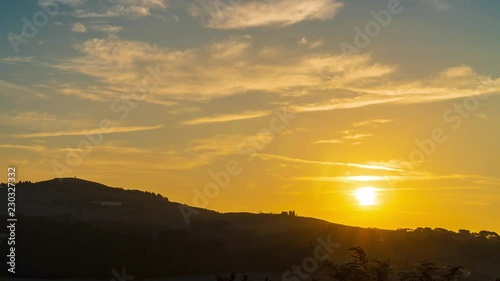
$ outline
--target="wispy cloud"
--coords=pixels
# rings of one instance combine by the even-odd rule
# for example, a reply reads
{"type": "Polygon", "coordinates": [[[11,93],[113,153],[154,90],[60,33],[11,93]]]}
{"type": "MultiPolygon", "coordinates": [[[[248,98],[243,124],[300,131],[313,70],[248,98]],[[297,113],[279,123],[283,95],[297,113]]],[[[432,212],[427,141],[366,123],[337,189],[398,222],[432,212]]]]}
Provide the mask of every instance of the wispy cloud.
{"type": "MultiPolygon", "coordinates": [[[[96,146],[92,149],[100,153],[126,154],[130,155],[131,154],[139,154],[143,155],[147,154],[160,155],[167,155],[164,152],[151,149],[147,149],[136,147],[125,146],[117,144],[111,143],[107,143],[103,145],[96,146]]],[[[53,149],[59,152],[74,151],[79,151],[77,152],[86,151],[83,149],[73,148],[69,148],[53,149]]]]}
{"type": "Polygon", "coordinates": [[[340,144],[344,142],[340,139],[332,139],[330,140],[321,140],[313,142],[316,144],[340,144]]]}
{"type": "Polygon", "coordinates": [[[307,1],[297,0],[247,0],[235,5],[215,5],[211,0],[205,0],[191,6],[190,10],[191,15],[201,20],[205,27],[221,29],[239,29],[269,25],[286,26],[300,22],[310,20],[325,20],[332,19],[340,10],[343,6],[343,3],[333,0],[311,0],[307,1]]]}
{"type": "Polygon", "coordinates": [[[464,65],[456,67],[451,67],[444,70],[439,75],[443,78],[465,78],[470,77],[476,75],[476,74],[472,68],[468,66],[464,65]]]}
{"type": "Polygon", "coordinates": [[[321,39],[311,42],[310,43],[306,37],[302,37],[298,42],[299,45],[302,45],[307,46],[308,49],[314,49],[322,46],[323,44],[324,46],[324,41],[321,39]]]}
{"type": "Polygon", "coordinates": [[[4,97],[10,96],[16,99],[21,99],[19,100],[32,98],[34,97],[42,99],[47,99],[48,97],[47,95],[38,91],[34,90],[27,86],[24,86],[4,81],[0,80],[0,94],[4,97]]]}
{"type": "Polygon", "coordinates": [[[86,99],[105,101],[121,98],[142,83],[144,78],[149,75],[144,66],[156,69],[159,79],[154,81],[154,86],[149,88],[144,102],[171,106],[174,100],[204,101],[215,98],[252,92],[270,92],[282,97],[289,96],[291,92],[302,92],[304,96],[323,91],[331,91],[327,99],[307,100],[298,99],[288,105],[294,112],[305,112],[356,108],[385,103],[421,103],[452,99],[474,95],[500,92],[500,78],[495,79],[475,73],[472,69],[466,66],[445,69],[424,80],[402,81],[393,78],[397,75],[398,66],[375,62],[370,54],[347,56],[340,55],[329,52],[297,53],[291,50],[282,49],[278,52],[269,46],[261,47],[252,44],[252,38],[248,36],[234,37],[220,41],[208,43],[199,47],[176,50],[162,48],[154,44],[120,39],[115,35],[111,35],[106,38],[92,39],[74,45],[81,56],[52,65],[55,69],[68,73],[83,74],[95,79],[98,83],[82,85],[78,82],[49,85],[57,93],[76,96],[86,99]]]}
{"type": "Polygon", "coordinates": [[[44,130],[48,131],[52,130],[54,131],[64,129],[74,129],[91,126],[94,124],[88,118],[78,118],[66,115],[60,116],[43,112],[29,111],[23,112],[6,112],[0,115],[0,124],[4,126],[11,126],[31,130],[44,130]]]}
{"type": "Polygon", "coordinates": [[[318,144],[339,144],[349,142],[353,145],[361,144],[363,139],[373,136],[373,134],[369,133],[357,133],[353,130],[344,130],[346,131],[342,131],[342,135],[339,139],[323,140],[316,141],[313,143],[318,144]]]}
{"type": "Polygon", "coordinates": [[[120,26],[101,24],[91,24],[93,25],[89,25],[89,28],[96,31],[105,33],[110,34],[114,34],[122,31],[123,29],[124,28],[120,26]]]}
{"type": "Polygon", "coordinates": [[[371,119],[364,121],[355,123],[351,126],[357,127],[361,127],[373,125],[378,124],[382,124],[391,122],[394,120],[386,119],[371,119]]]}
{"type": "Polygon", "coordinates": [[[294,180],[303,181],[310,181],[331,182],[371,182],[393,180],[402,178],[404,177],[398,176],[390,177],[390,178],[386,176],[379,176],[368,175],[364,176],[347,176],[325,177],[295,177],[291,178],[294,180]]]}
{"type": "Polygon", "coordinates": [[[182,124],[187,125],[196,125],[212,123],[218,123],[234,121],[239,120],[251,119],[266,116],[270,114],[270,111],[250,111],[246,112],[231,114],[224,114],[207,117],[198,118],[182,122],[182,124]]]}
{"type": "Polygon", "coordinates": [[[344,132],[345,134],[343,137],[344,139],[353,140],[359,141],[360,140],[374,135],[370,133],[364,134],[366,133],[355,133],[351,130],[348,130],[344,132]]]}
{"type": "Polygon", "coordinates": [[[0,58],[0,63],[13,65],[17,65],[21,63],[33,63],[36,61],[34,57],[33,56],[23,57],[13,56],[15,57],[6,57],[0,58]]]}
{"type": "Polygon", "coordinates": [[[75,22],[71,28],[72,31],[75,32],[79,33],[83,33],[87,32],[87,29],[85,25],[79,22],[75,22]]]}
{"type": "Polygon", "coordinates": [[[391,171],[402,171],[402,170],[384,166],[378,165],[360,164],[356,163],[352,163],[321,161],[307,160],[276,155],[268,154],[258,154],[257,157],[264,160],[276,160],[281,161],[298,163],[312,165],[316,165],[339,166],[343,166],[359,168],[366,169],[374,170],[391,171]]]}
{"type": "Polygon", "coordinates": [[[408,188],[404,188],[406,187],[400,188],[383,188],[380,190],[386,190],[391,191],[389,190],[400,191],[425,191],[444,190],[453,190],[472,189],[477,189],[486,188],[488,187],[480,186],[445,186],[441,187],[428,187],[408,188]]]}
{"type": "MultiPolygon", "coordinates": [[[[423,173],[418,174],[396,175],[365,175],[343,176],[337,176],[327,177],[323,176],[313,177],[294,177],[293,180],[306,181],[336,182],[354,183],[359,182],[378,182],[382,181],[386,182],[401,181],[405,182],[416,181],[436,181],[457,180],[466,181],[473,184],[484,186],[491,186],[500,183],[500,179],[475,175],[450,174],[448,175],[434,175],[423,173]]],[[[398,191],[406,188],[396,188],[398,191]]]]}
{"type": "Polygon", "coordinates": [[[47,132],[32,133],[26,134],[21,134],[11,135],[12,137],[21,138],[49,137],[70,136],[74,136],[90,134],[102,134],[123,133],[159,129],[163,127],[163,125],[157,125],[155,126],[141,126],[119,127],[114,127],[98,129],[83,130],[69,131],[47,132]]]}
{"type": "Polygon", "coordinates": [[[39,152],[46,151],[47,149],[46,147],[39,145],[18,145],[4,144],[0,144],[0,149],[19,149],[35,151],[39,152]]]}
{"type": "Polygon", "coordinates": [[[192,139],[185,143],[170,147],[163,150],[167,156],[162,162],[164,169],[175,170],[187,170],[197,168],[211,163],[219,158],[237,154],[244,147],[249,146],[256,140],[262,141],[264,137],[257,135],[227,134],[219,134],[208,137],[199,139],[192,139]]]}
{"type": "Polygon", "coordinates": [[[394,103],[402,100],[402,97],[393,97],[375,94],[359,94],[355,97],[345,98],[334,98],[326,101],[318,102],[313,102],[298,104],[291,105],[291,109],[298,112],[326,111],[330,110],[341,109],[350,109],[363,107],[373,105],[388,103],[394,103]]]}
{"type": "MultiPolygon", "coordinates": [[[[63,89],[65,94],[74,94],[84,98],[97,99],[114,99],[136,87],[147,74],[141,65],[154,65],[159,71],[161,77],[154,89],[147,94],[146,102],[164,101],[170,99],[203,100],[253,91],[264,91],[284,94],[295,88],[306,88],[312,91],[319,89],[339,89],[351,83],[359,84],[386,76],[395,70],[395,66],[373,63],[370,55],[362,55],[350,57],[324,54],[305,54],[298,56],[293,52],[284,50],[276,53],[262,52],[267,48],[258,48],[251,45],[248,38],[242,37],[207,44],[201,47],[177,51],[164,49],[152,44],[142,42],[121,40],[114,35],[105,39],[92,39],[76,45],[77,50],[81,52],[83,56],[52,66],[62,71],[81,73],[94,78],[104,85],[96,89],[83,89],[76,85],[63,89]]],[[[326,104],[326,108],[349,108],[384,102],[389,98],[382,99],[375,95],[359,97],[332,100],[333,106],[326,104]]],[[[317,110],[313,104],[296,105],[297,110],[317,110]]],[[[319,102],[317,107],[325,107],[325,102],[319,102]]],[[[61,86],[57,85],[56,91],[61,92],[61,86]]]]}
{"type": "Polygon", "coordinates": [[[94,18],[117,17],[123,16],[128,17],[143,17],[152,15],[153,11],[166,9],[168,6],[168,2],[164,0],[126,0],[122,1],[102,0],[96,3],[92,1],[64,1],[63,4],[67,4],[74,9],[73,14],[79,18],[94,18]]]}

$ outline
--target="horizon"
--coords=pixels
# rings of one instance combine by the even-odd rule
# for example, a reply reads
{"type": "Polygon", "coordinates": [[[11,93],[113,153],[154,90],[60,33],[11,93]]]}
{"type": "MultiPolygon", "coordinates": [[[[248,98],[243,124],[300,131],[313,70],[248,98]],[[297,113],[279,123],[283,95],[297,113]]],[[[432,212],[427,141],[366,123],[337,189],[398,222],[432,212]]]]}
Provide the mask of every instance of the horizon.
{"type": "MultiPolygon", "coordinates": [[[[370,229],[374,229],[394,231],[405,229],[409,231],[415,230],[419,228],[430,228],[434,230],[436,229],[443,228],[439,226],[432,226],[423,225],[416,227],[404,227],[404,226],[392,229],[388,228],[381,228],[370,226],[365,226],[342,224],[337,222],[319,218],[308,216],[304,216],[296,212],[290,208],[289,209],[277,210],[266,212],[258,211],[260,212],[247,212],[235,210],[233,211],[227,211],[223,212],[213,209],[198,207],[209,211],[216,212],[222,214],[239,214],[266,215],[283,215],[283,212],[289,212],[293,211],[294,216],[306,218],[311,219],[322,220],[331,223],[351,227],[356,227],[370,229]]],[[[19,184],[20,183],[27,184],[25,183],[34,184],[44,182],[56,181],[56,180],[60,183],[64,183],[64,180],[78,180],[86,182],[100,184],[112,189],[116,188],[120,188],[131,191],[136,190],[149,192],[151,191],[137,189],[132,187],[115,186],[111,186],[101,182],[93,181],[81,178],[75,177],[56,178],[39,181],[24,180],[20,180],[19,184]]],[[[499,232],[498,230],[492,229],[470,229],[462,227],[457,229],[450,229],[444,228],[445,229],[452,232],[457,233],[461,230],[468,230],[472,233],[478,233],[481,231],[488,231],[499,232]]],[[[168,199],[169,202],[184,205],[191,207],[195,207],[183,202],[172,201],[167,194],[163,194],[159,193],[164,197],[168,199]]],[[[194,214],[189,214],[189,217],[194,214]]],[[[1,182],[1,184],[7,184],[5,183],[1,182]]]]}
{"type": "Polygon", "coordinates": [[[42,0],[38,1],[1,1],[0,35],[0,117],[0,154],[5,171],[0,182],[6,182],[14,166],[16,181],[42,181],[55,178],[74,177],[112,186],[158,193],[178,203],[221,212],[271,213],[292,210],[300,215],[343,225],[389,229],[426,227],[500,232],[500,67],[500,30],[500,1],[424,0],[341,1],[337,0],[212,0],[158,0],[128,1],[42,0]]]}

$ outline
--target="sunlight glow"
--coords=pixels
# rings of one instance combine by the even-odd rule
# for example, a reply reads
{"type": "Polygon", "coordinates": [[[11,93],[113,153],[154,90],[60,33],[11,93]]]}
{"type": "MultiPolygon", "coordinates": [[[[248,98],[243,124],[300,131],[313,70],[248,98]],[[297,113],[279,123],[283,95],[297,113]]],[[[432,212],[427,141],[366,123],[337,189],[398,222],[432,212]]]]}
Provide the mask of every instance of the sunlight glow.
{"type": "Polygon", "coordinates": [[[358,189],[353,193],[358,201],[359,204],[363,206],[369,206],[377,204],[376,199],[377,193],[377,189],[372,187],[363,187],[358,189]]]}
{"type": "Polygon", "coordinates": [[[345,177],[346,181],[352,181],[363,182],[380,181],[385,180],[386,177],[380,176],[371,176],[365,175],[363,176],[349,176],[345,177]]]}

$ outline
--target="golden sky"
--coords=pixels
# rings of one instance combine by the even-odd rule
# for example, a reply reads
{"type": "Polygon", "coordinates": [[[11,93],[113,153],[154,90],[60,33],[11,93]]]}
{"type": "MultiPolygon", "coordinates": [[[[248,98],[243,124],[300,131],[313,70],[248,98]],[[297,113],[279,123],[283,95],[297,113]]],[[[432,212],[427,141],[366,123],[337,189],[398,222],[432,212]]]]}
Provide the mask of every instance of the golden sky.
{"type": "Polygon", "coordinates": [[[4,167],[16,166],[19,180],[39,181],[59,177],[76,177],[125,188],[159,192],[174,201],[224,212],[278,212],[294,209],[298,214],[344,224],[393,229],[418,226],[500,231],[500,144],[500,75],[499,64],[500,34],[499,3],[493,1],[425,0],[417,1],[255,0],[185,1],[149,0],[120,2],[72,0],[0,4],[6,16],[0,19],[1,42],[0,57],[0,156],[4,167]],[[46,21],[33,18],[36,13],[45,15],[46,21]]]}

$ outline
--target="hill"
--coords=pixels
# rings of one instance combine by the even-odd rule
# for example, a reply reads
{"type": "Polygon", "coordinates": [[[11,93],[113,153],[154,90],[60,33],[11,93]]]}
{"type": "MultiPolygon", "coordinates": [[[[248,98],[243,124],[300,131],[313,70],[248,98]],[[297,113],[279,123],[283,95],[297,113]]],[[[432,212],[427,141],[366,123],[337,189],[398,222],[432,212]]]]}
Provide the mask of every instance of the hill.
{"type": "MultiPolygon", "coordinates": [[[[190,218],[190,224],[186,223],[179,209],[186,206],[169,200],[161,195],[142,191],[109,187],[98,183],[72,178],[63,178],[34,183],[25,182],[16,185],[17,245],[17,276],[57,278],[109,278],[111,269],[126,267],[128,272],[141,277],[163,277],[212,273],[216,271],[267,272],[284,272],[313,254],[318,245],[328,244],[336,246],[330,258],[338,262],[346,261],[349,257],[348,249],[353,246],[361,246],[375,258],[392,260],[394,265],[404,269],[412,266],[420,260],[431,260],[442,266],[450,264],[462,265],[472,273],[470,280],[487,280],[500,275],[500,239],[496,233],[490,232],[471,233],[464,230],[458,233],[440,229],[422,228],[396,231],[346,226],[311,218],[280,214],[221,213],[195,208],[198,214],[190,218]]],[[[0,197],[6,207],[7,188],[0,186],[0,197]]],[[[0,219],[6,220],[6,208],[1,208],[0,219]]],[[[1,253],[7,252],[7,243],[0,243],[1,253]]],[[[0,262],[5,263],[7,258],[2,254],[0,262]]]]}

